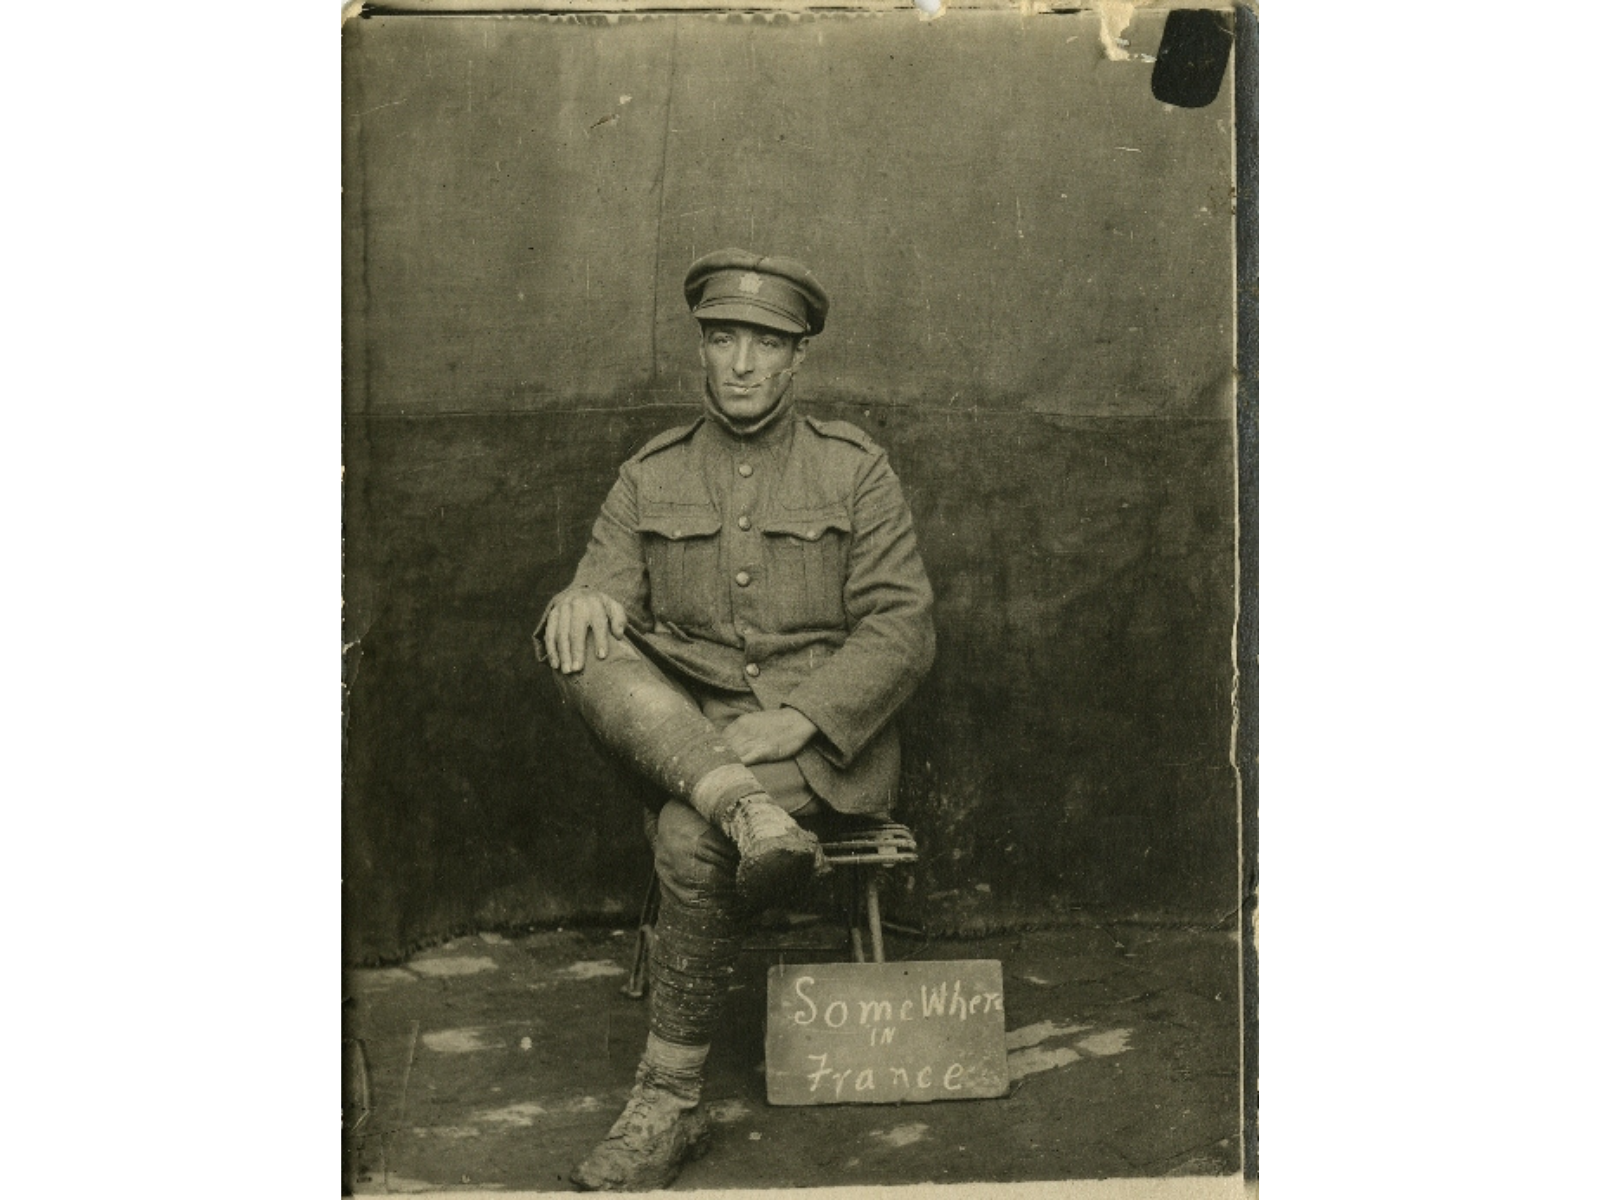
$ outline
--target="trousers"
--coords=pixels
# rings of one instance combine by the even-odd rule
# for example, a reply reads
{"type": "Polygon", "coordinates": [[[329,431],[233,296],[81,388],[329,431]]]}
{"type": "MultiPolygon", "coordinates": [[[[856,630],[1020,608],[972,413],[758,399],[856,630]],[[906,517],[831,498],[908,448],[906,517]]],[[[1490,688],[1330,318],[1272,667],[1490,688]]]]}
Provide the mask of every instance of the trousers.
{"type": "MultiPolygon", "coordinates": [[[[603,748],[668,796],[658,812],[647,806],[645,820],[661,890],[661,902],[651,954],[650,1031],[661,1040],[683,1046],[706,1046],[719,1024],[745,918],[735,888],[739,851],[715,821],[716,803],[706,803],[695,781],[729,772],[727,747],[719,741],[720,731],[743,714],[761,708],[755,696],[733,693],[694,694],[628,641],[617,641],[605,660],[587,653],[584,669],[571,676],[555,673],[563,697],[577,709],[603,748]]],[[[753,764],[747,770],[761,790],[805,826],[825,819],[832,810],[810,789],[794,760],[753,764]]]]}

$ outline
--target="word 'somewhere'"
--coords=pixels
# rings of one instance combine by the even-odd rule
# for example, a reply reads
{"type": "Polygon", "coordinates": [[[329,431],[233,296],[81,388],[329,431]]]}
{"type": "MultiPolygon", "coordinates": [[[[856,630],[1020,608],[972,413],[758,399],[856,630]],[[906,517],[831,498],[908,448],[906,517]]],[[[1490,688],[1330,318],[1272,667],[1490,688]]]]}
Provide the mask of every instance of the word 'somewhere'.
{"type": "Polygon", "coordinates": [[[1004,1095],[1008,1087],[1001,963],[995,959],[962,961],[870,964],[817,964],[780,966],[769,969],[766,1039],[766,1076],[768,1101],[776,1105],[927,1102],[937,1100],[992,1098],[1004,1095]]]}

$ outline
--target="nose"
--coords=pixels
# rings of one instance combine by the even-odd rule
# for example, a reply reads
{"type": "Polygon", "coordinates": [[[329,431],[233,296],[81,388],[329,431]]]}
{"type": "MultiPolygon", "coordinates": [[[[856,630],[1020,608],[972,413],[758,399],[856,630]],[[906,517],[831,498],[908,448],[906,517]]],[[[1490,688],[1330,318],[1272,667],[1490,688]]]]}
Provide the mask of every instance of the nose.
{"type": "Polygon", "coordinates": [[[735,351],[732,363],[732,369],[738,375],[747,375],[753,368],[753,356],[751,340],[742,336],[736,339],[735,351]]]}

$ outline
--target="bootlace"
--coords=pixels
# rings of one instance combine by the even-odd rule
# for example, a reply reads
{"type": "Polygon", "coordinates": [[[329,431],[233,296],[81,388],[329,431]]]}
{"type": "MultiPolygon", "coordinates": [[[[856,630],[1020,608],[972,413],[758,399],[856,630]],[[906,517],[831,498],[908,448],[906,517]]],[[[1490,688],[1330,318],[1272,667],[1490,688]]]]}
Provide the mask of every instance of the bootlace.
{"type": "Polygon", "coordinates": [[[687,1106],[662,1088],[640,1088],[630,1097],[611,1134],[631,1148],[639,1148],[670,1128],[687,1106]]]}
{"type": "Polygon", "coordinates": [[[734,827],[736,831],[735,841],[742,853],[764,840],[793,836],[805,837],[805,833],[783,809],[765,796],[743,798],[735,810],[734,827]]]}
{"type": "Polygon", "coordinates": [[[642,1092],[630,1098],[619,1119],[617,1129],[612,1136],[618,1136],[626,1145],[635,1146],[650,1139],[655,1132],[649,1119],[650,1100],[642,1092]]]}

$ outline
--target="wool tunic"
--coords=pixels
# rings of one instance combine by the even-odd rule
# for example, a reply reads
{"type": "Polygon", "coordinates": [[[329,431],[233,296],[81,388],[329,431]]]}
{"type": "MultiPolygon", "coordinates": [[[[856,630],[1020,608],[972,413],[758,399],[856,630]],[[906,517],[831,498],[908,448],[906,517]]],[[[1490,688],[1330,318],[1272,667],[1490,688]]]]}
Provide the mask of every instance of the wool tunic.
{"type": "Polygon", "coordinates": [[[801,416],[791,409],[756,434],[741,436],[705,417],[659,435],[624,463],[596,521],[573,585],[600,590],[625,606],[631,638],[694,693],[751,693],[764,709],[793,706],[819,729],[794,760],[812,789],[839,812],[887,815],[899,775],[899,740],[891,719],[932,665],[935,645],[931,588],[918,551],[910,513],[884,451],[853,424],[801,416]]]}

